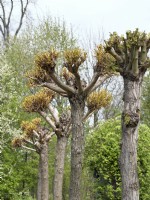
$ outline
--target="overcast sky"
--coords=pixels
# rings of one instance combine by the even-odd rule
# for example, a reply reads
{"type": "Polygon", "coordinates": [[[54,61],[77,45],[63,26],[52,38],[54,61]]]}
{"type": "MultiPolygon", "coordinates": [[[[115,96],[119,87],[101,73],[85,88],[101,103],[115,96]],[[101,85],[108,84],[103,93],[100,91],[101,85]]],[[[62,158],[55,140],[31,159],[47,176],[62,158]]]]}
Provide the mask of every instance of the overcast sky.
{"type": "Polygon", "coordinates": [[[55,17],[59,17],[64,19],[67,23],[72,25],[77,34],[81,34],[83,35],[87,33],[91,32],[96,35],[103,31],[106,36],[111,32],[116,31],[121,34],[124,34],[126,30],[138,28],[143,31],[144,30],[150,33],[150,0],[38,0],[36,8],[41,15],[45,15],[49,14],[55,17]]]}

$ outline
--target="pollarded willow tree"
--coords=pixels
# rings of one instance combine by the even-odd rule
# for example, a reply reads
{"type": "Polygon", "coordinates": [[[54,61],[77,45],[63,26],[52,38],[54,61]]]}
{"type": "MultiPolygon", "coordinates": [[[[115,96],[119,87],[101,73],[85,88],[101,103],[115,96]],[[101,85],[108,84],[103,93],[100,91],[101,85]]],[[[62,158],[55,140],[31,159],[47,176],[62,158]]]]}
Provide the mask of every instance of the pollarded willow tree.
{"type": "MultiPolygon", "coordinates": [[[[63,180],[64,170],[65,156],[66,148],[70,131],[70,111],[65,111],[61,113],[59,113],[58,109],[52,104],[51,99],[52,95],[54,98],[54,92],[46,88],[45,89],[46,93],[42,91],[42,90],[33,95],[29,96],[27,96],[24,100],[23,104],[23,108],[28,112],[32,113],[33,112],[37,113],[47,122],[51,129],[49,131],[50,135],[56,134],[55,135],[57,136],[56,153],[55,166],[54,187],[53,198],[54,200],[58,200],[62,199],[62,192],[63,180]]],[[[48,148],[48,144],[49,140],[50,139],[49,134],[44,134],[42,140],[40,138],[39,143],[41,148],[45,154],[45,155],[39,157],[42,158],[46,158],[47,162],[45,164],[44,160],[40,159],[39,166],[39,177],[47,177],[47,181],[45,183],[41,183],[40,178],[39,180],[40,184],[39,185],[37,195],[38,193],[38,200],[48,200],[49,198],[49,190],[47,189],[46,191],[42,188],[48,188],[48,171],[49,170],[45,171],[45,176],[41,175],[41,170],[43,165],[46,165],[48,170],[48,151],[44,151],[44,147],[43,144],[46,143],[46,147],[48,148]]]]}
{"type": "MultiPolygon", "coordinates": [[[[98,96],[92,92],[98,87],[112,74],[114,65],[114,58],[105,52],[101,45],[95,49],[95,65],[91,67],[93,67],[93,77],[90,83],[88,85],[85,81],[81,76],[79,72],[79,67],[81,67],[85,60],[87,55],[85,51],[81,50],[80,48],[76,48],[72,50],[65,51],[63,55],[64,59],[62,77],[56,73],[57,61],[59,57],[59,53],[54,50],[47,51],[36,56],[35,61],[35,68],[27,73],[27,75],[30,80],[30,84],[38,85],[49,88],[57,93],[62,96],[68,98],[71,108],[72,137],[71,144],[71,169],[70,188],[70,192],[69,196],[70,200],[80,200],[81,179],[82,169],[82,165],[84,146],[84,128],[83,123],[86,103],[86,99],[89,110],[86,116],[92,111],[94,111],[95,107],[93,104],[93,101],[98,102],[98,96]]],[[[105,98],[105,102],[110,102],[110,97],[105,98]]]]}
{"type": "MultiPolygon", "coordinates": [[[[61,113],[59,113],[58,109],[53,105],[52,100],[54,96],[54,92],[46,88],[38,92],[33,95],[27,96],[24,100],[22,105],[25,111],[31,113],[37,113],[47,122],[50,127],[43,128],[40,122],[40,118],[33,119],[32,121],[23,121],[21,125],[24,134],[14,138],[12,143],[14,147],[21,147],[30,150],[36,151],[39,155],[39,169],[37,197],[38,200],[48,200],[49,198],[48,160],[48,144],[52,136],[56,133],[57,139],[56,150],[55,169],[53,199],[56,200],[62,200],[63,177],[64,173],[65,154],[68,138],[70,134],[71,126],[70,114],[70,110],[66,110],[61,113]]],[[[87,104],[89,109],[85,114],[83,118],[84,121],[89,117],[92,112],[96,110],[106,106],[110,103],[111,99],[110,93],[104,90],[98,92],[92,93],[88,98],[87,104]]]]}
{"type": "MultiPolygon", "coordinates": [[[[49,127],[47,128],[43,127],[40,118],[36,118],[30,121],[22,121],[21,126],[23,133],[22,135],[15,136],[12,142],[13,147],[20,147],[24,148],[28,150],[36,151],[39,155],[38,183],[37,192],[37,199],[40,200],[45,200],[49,198],[49,186],[48,165],[48,145],[51,138],[54,134],[53,129],[51,131],[49,127]]],[[[23,103],[23,107],[25,111],[30,112],[36,112],[43,116],[45,114],[44,110],[45,111],[52,100],[54,95],[54,92],[45,89],[38,92],[34,95],[33,95],[26,97],[23,103]]],[[[53,124],[51,120],[48,116],[46,121],[49,121],[50,126],[53,128],[53,124]]]]}
{"type": "Polygon", "coordinates": [[[149,35],[144,32],[140,32],[137,28],[136,30],[132,32],[130,31],[126,32],[126,36],[118,36],[118,34],[114,32],[114,33],[110,35],[110,40],[106,41],[106,45],[105,49],[115,58],[119,68],[116,68],[116,71],[120,73],[124,80],[124,94],[123,96],[124,106],[122,114],[122,131],[121,154],[120,162],[122,181],[122,200],[139,200],[139,183],[137,171],[137,149],[138,131],[138,127],[140,120],[140,105],[141,87],[144,75],[146,71],[150,66],[150,61],[148,57],[148,53],[150,46],[150,39],[149,35]]]}

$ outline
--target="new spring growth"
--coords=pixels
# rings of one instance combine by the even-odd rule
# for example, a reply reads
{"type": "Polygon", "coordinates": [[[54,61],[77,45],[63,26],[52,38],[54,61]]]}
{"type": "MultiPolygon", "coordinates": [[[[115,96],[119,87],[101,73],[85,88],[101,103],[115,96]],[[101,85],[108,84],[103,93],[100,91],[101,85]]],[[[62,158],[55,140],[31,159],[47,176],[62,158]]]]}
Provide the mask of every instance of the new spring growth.
{"type": "Polygon", "coordinates": [[[45,110],[48,106],[48,105],[52,100],[54,96],[54,92],[48,89],[45,88],[41,90],[33,95],[32,95],[25,97],[25,98],[22,104],[23,109],[28,112],[36,112],[45,110]]]}
{"type": "Polygon", "coordinates": [[[93,111],[101,108],[104,107],[108,106],[111,102],[112,98],[112,96],[107,90],[103,89],[103,90],[96,92],[96,91],[91,93],[88,97],[87,100],[87,105],[89,110],[93,111]]]}
{"type": "Polygon", "coordinates": [[[51,80],[50,76],[48,76],[47,72],[41,68],[36,66],[35,68],[31,70],[26,73],[26,77],[28,78],[28,83],[30,87],[32,87],[44,82],[51,82],[51,80]]]}
{"type": "Polygon", "coordinates": [[[64,66],[72,73],[76,73],[77,72],[80,65],[86,60],[87,54],[87,53],[79,48],[76,48],[72,50],[68,50],[64,52],[65,62],[64,66]]]}
{"type": "Polygon", "coordinates": [[[150,65],[149,64],[149,59],[147,55],[147,53],[150,47],[150,36],[144,32],[139,32],[138,28],[134,31],[128,31],[126,32],[126,36],[120,36],[115,32],[111,34],[110,33],[110,37],[108,41],[105,41],[106,47],[105,46],[106,51],[110,53],[115,59],[118,64],[118,69],[117,71],[121,73],[122,76],[126,76],[127,72],[128,74],[132,79],[137,80],[139,79],[140,74],[143,74],[150,65]]]}
{"type": "Polygon", "coordinates": [[[31,138],[34,134],[33,130],[34,131],[38,131],[41,120],[40,118],[36,118],[31,121],[22,121],[21,126],[22,130],[23,130],[26,137],[31,138]]]}
{"type": "Polygon", "coordinates": [[[59,54],[58,52],[54,50],[52,50],[42,53],[38,54],[35,58],[35,62],[36,66],[41,68],[45,70],[46,72],[50,73],[54,72],[54,71],[56,64],[59,54]]]}
{"type": "Polygon", "coordinates": [[[23,143],[23,137],[19,136],[17,137],[16,137],[12,140],[11,145],[12,143],[12,147],[17,148],[17,147],[21,147],[23,143]]]}
{"type": "Polygon", "coordinates": [[[95,71],[100,73],[101,74],[112,73],[113,69],[113,68],[115,65],[115,60],[111,55],[107,53],[102,45],[99,45],[95,50],[95,54],[96,62],[95,71]]]}

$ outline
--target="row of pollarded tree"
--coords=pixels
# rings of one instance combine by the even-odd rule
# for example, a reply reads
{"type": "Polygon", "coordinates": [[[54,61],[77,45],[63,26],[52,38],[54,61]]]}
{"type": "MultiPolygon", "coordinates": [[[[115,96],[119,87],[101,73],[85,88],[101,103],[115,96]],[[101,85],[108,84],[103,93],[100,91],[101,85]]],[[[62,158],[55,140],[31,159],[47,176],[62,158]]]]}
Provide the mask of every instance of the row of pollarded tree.
{"type": "MultiPolygon", "coordinates": [[[[83,123],[85,116],[86,101],[90,112],[91,112],[100,107],[105,98],[105,95],[102,101],[94,91],[101,85],[101,83],[105,80],[117,72],[124,78],[124,94],[123,96],[124,106],[122,114],[122,130],[121,153],[120,165],[122,181],[122,200],[139,200],[139,184],[137,170],[137,150],[138,128],[140,117],[140,93],[143,77],[150,64],[148,53],[150,46],[150,38],[145,32],[141,33],[137,29],[131,33],[131,31],[127,32],[125,37],[119,36],[115,33],[111,34],[109,40],[105,42],[105,46],[99,45],[95,51],[95,65],[93,66],[93,77],[88,85],[82,78],[80,74],[79,68],[84,62],[87,56],[85,52],[78,48],[64,52],[64,61],[63,65],[64,71],[62,79],[56,72],[57,61],[59,58],[59,53],[54,50],[42,53],[36,56],[34,70],[30,71],[28,75],[31,85],[37,85],[43,87],[45,87],[54,92],[69,100],[71,111],[71,115],[70,119],[66,120],[63,128],[67,129],[69,134],[70,128],[71,127],[72,138],[71,141],[71,166],[70,185],[69,200],[80,200],[81,179],[83,154],[84,150],[84,128],[83,123]]],[[[51,126],[55,133],[57,132],[64,132],[60,124],[58,125],[54,116],[54,122],[44,113],[42,108],[39,112],[43,117],[51,126]],[[61,131],[57,129],[61,128],[61,131]]],[[[56,112],[49,109],[52,115],[56,112]]],[[[41,200],[48,200],[48,198],[43,198],[42,196],[41,200]]],[[[37,135],[41,134],[46,135],[40,131],[37,135]]],[[[62,121],[57,117],[58,121],[62,121]]],[[[36,132],[34,129],[34,135],[36,132]]]]}
{"type": "MultiPolygon", "coordinates": [[[[71,130],[71,123],[70,108],[64,109],[63,108],[63,112],[59,112],[60,108],[56,106],[56,101],[54,104],[53,100],[57,101],[57,97],[53,91],[45,88],[37,92],[33,95],[27,96],[24,100],[22,104],[23,109],[27,112],[31,113],[33,112],[37,113],[46,121],[49,126],[45,127],[42,124],[41,118],[35,118],[29,121],[23,121],[21,125],[22,131],[23,129],[23,134],[17,136],[13,139],[12,144],[15,147],[19,147],[24,148],[31,151],[36,151],[39,155],[39,169],[37,193],[37,199],[42,200],[49,199],[49,178],[48,167],[49,159],[48,161],[49,141],[51,140],[52,136],[56,135],[57,137],[56,151],[55,168],[55,173],[53,185],[54,190],[53,191],[53,200],[61,200],[63,196],[62,194],[63,182],[64,168],[66,147],[71,130]]],[[[105,90],[102,90],[98,92],[94,92],[90,94],[87,100],[87,111],[81,120],[84,122],[93,112],[103,107],[106,107],[111,101],[111,94],[105,90]]],[[[65,68],[63,71],[63,77],[67,79],[70,74],[65,68]]],[[[29,84],[33,84],[32,80],[29,84]]]]}

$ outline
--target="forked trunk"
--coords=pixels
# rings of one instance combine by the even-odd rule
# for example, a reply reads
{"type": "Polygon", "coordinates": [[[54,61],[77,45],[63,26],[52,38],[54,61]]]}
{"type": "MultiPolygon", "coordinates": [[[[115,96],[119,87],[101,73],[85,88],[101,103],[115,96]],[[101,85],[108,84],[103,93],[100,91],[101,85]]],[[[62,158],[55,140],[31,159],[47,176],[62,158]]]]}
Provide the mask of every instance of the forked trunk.
{"type": "Polygon", "coordinates": [[[79,97],[70,100],[71,108],[71,112],[72,128],[72,132],[71,151],[71,171],[70,186],[70,190],[69,199],[72,200],[80,200],[81,181],[82,169],[83,154],[84,148],[84,127],[82,121],[82,120],[84,113],[84,109],[85,105],[83,100],[79,97]]]}
{"type": "Polygon", "coordinates": [[[48,143],[46,142],[42,144],[41,150],[39,154],[40,154],[39,165],[39,172],[38,189],[39,191],[37,192],[38,196],[37,200],[49,200],[49,188],[48,171],[48,143]]]}
{"type": "Polygon", "coordinates": [[[66,149],[68,138],[65,136],[59,136],[61,137],[57,137],[56,153],[55,168],[54,185],[54,192],[53,196],[54,200],[62,200],[62,195],[63,179],[64,171],[65,155],[66,149]]]}
{"type": "Polygon", "coordinates": [[[122,200],[139,200],[139,184],[137,168],[137,149],[138,131],[138,127],[140,119],[140,114],[139,116],[140,108],[140,93],[142,78],[139,78],[141,79],[135,81],[124,78],[124,110],[122,114],[122,137],[121,158],[121,165],[122,187],[122,200]]]}

